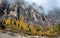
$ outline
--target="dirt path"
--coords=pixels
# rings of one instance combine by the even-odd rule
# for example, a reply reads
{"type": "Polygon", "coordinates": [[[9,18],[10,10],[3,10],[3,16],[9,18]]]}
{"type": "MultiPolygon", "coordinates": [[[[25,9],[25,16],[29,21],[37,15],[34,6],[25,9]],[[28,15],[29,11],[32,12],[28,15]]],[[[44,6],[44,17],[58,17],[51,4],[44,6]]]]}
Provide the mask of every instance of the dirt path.
{"type": "Polygon", "coordinates": [[[60,36],[58,37],[50,37],[42,36],[44,37],[40,36],[28,36],[26,35],[22,36],[18,34],[14,34],[13,36],[13,34],[5,33],[0,32],[0,38],[60,38],[60,36]]]}

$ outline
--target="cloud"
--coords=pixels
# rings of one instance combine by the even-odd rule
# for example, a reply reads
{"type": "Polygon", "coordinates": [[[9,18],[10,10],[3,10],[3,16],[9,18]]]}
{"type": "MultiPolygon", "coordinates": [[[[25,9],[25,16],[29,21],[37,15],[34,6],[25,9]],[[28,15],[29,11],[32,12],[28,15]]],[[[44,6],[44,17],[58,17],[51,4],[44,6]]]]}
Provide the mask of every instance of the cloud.
{"type": "Polygon", "coordinates": [[[52,8],[59,7],[60,9],[60,0],[25,0],[27,3],[32,4],[34,1],[37,5],[41,5],[44,9],[46,14],[48,14],[48,11],[54,9],[52,8]]]}

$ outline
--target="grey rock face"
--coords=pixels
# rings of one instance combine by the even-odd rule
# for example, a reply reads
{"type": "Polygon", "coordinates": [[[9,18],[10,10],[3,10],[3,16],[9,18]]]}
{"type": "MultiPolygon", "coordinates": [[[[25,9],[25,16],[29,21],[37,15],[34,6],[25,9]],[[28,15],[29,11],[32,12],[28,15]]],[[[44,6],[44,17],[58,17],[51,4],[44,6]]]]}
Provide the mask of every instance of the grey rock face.
{"type": "MultiPolygon", "coordinates": [[[[9,17],[13,18],[20,19],[21,16],[25,17],[24,18],[25,23],[29,23],[30,21],[36,25],[43,25],[44,26],[48,24],[51,24],[53,19],[50,17],[42,14],[37,11],[36,8],[32,7],[34,6],[29,6],[28,9],[24,3],[21,3],[25,1],[19,2],[20,1],[16,1],[13,5],[9,3],[7,2],[8,3],[6,8],[5,6],[4,8],[6,9],[3,10],[4,12],[3,18],[5,15],[5,17],[9,17]]],[[[6,4],[4,5],[6,6],[6,4]]],[[[39,9],[40,9],[40,8],[39,7],[39,9]]]]}

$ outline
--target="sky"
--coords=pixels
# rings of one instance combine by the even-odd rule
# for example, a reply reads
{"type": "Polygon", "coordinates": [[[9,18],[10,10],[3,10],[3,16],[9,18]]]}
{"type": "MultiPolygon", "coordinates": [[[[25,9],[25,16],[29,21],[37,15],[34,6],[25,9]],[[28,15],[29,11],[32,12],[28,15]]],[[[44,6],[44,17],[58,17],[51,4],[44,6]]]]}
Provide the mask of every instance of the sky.
{"type": "Polygon", "coordinates": [[[42,6],[44,8],[45,12],[45,14],[48,14],[48,11],[51,10],[56,7],[60,8],[60,0],[24,0],[29,4],[33,4],[34,1],[38,6],[42,6]]]}

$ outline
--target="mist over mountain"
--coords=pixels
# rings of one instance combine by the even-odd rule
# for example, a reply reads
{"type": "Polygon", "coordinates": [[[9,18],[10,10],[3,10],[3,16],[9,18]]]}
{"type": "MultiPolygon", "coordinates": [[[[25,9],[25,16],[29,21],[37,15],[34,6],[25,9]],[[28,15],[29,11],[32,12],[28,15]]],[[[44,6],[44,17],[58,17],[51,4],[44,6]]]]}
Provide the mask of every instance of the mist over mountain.
{"type": "Polygon", "coordinates": [[[48,11],[51,10],[52,10],[56,7],[60,8],[60,0],[31,0],[33,1],[29,0],[25,0],[27,3],[28,4],[32,5],[31,4],[35,3],[39,6],[42,6],[44,10],[44,13],[47,14],[48,14],[48,11]],[[32,3],[30,3],[30,2],[31,2],[32,3]]]}
{"type": "Polygon", "coordinates": [[[49,14],[47,15],[53,16],[54,20],[58,21],[59,23],[60,21],[59,22],[60,18],[60,8],[55,7],[53,10],[48,11],[49,14]]]}

